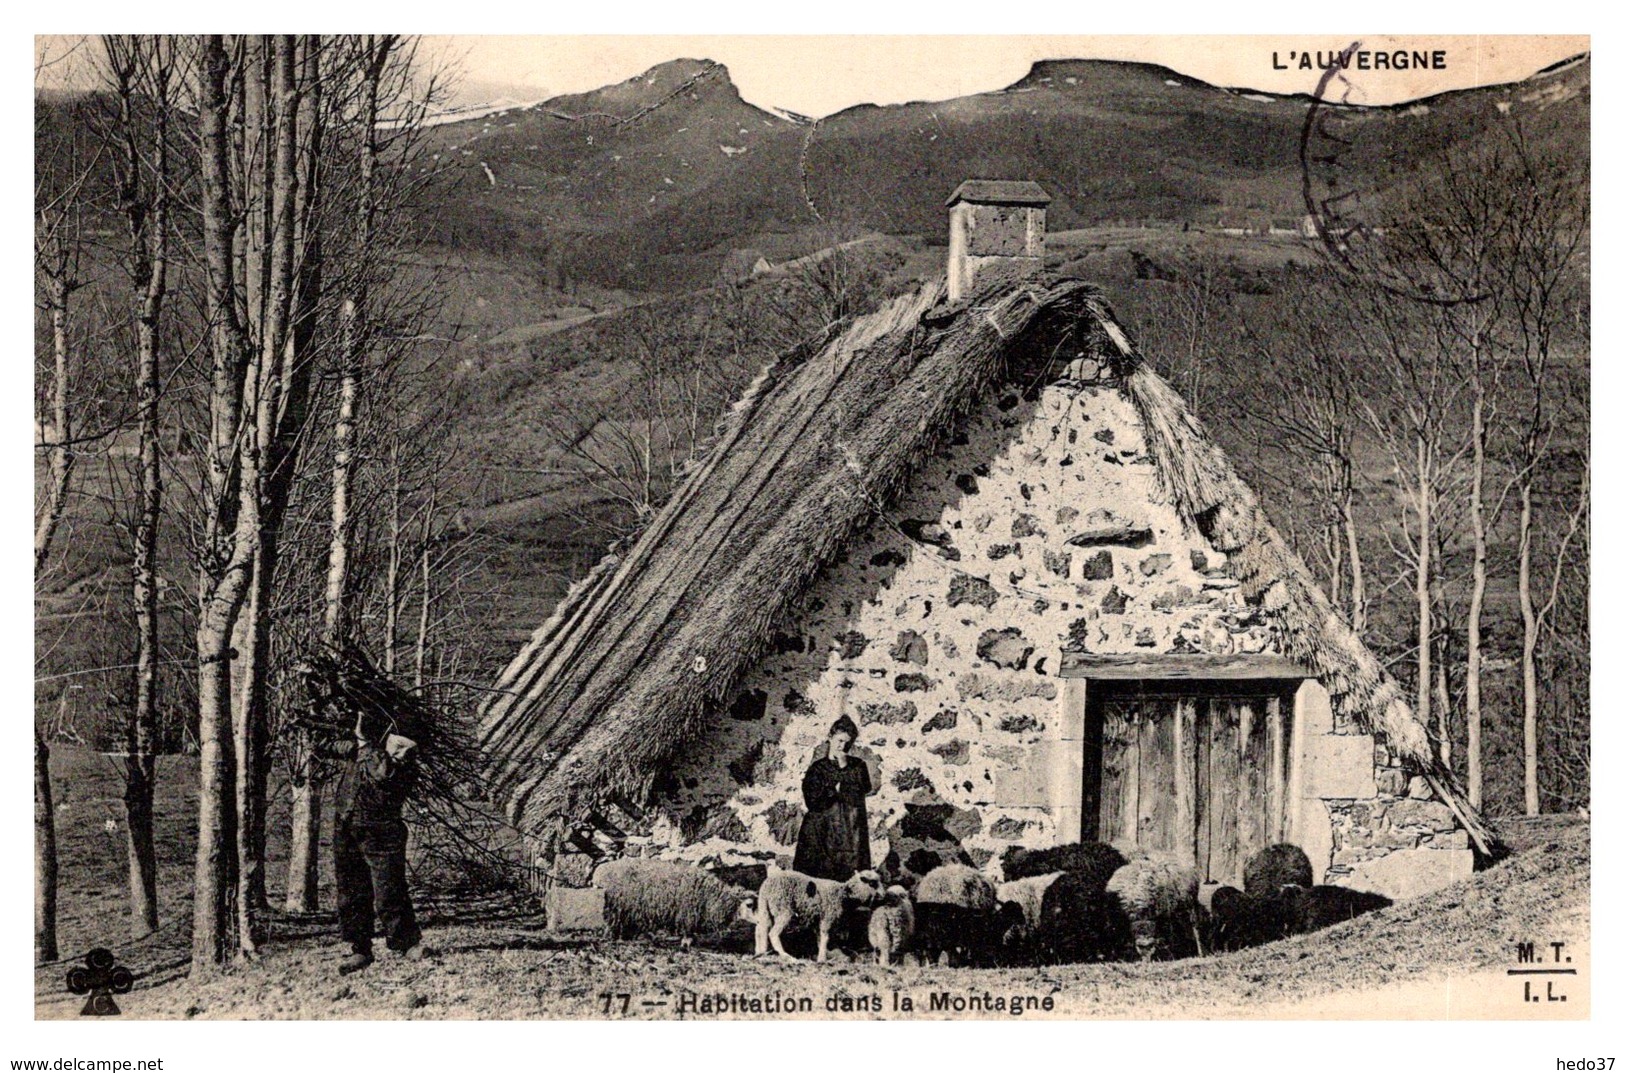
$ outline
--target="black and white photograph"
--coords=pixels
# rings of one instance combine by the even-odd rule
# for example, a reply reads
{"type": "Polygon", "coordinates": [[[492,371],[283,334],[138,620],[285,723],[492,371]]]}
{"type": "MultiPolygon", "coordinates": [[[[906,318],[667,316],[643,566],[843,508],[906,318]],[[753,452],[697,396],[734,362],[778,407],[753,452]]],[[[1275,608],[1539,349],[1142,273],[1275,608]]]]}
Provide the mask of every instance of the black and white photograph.
{"type": "MultiPolygon", "coordinates": [[[[1591,39],[1585,36],[991,36],[958,17],[959,36],[36,35],[33,44],[33,1020],[62,1021],[1590,1021],[1592,1010],[1591,39]]],[[[989,31],[1027,31],[1022,10],[983,11],[989,31]]]]}

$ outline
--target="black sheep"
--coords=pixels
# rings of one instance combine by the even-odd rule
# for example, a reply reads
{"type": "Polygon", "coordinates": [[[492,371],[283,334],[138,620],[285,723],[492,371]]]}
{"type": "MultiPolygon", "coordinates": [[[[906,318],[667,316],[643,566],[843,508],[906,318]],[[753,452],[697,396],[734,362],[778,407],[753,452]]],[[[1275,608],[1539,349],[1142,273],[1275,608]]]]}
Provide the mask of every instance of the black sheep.
{"type": "Polygon", "coordinates": [[[950,965],[987,965],[994,962],[999,936],[995,911],[939,902],[917,902],[914,907],[914,932],[910,948],[924,964],[933,965],[944,959],[950,965]]]}
{"type": "Polygon", "coordinates": [[[1297,919],[1298,906],[1288,893],[1262,898],[1253,897],[1233,887],[1221,886],[1212,893],[1209,910],[1213,944],[1216,950],[1233,951],[1247,948],[1282,938],[1291,933],[1290,921],[1297,919]]]}
{"type": "Polygon", "coordinates": [[[1382,895],[1334,885],[1318,885],[1305,888],[1290,888],[1283,890],[1281,897],[1283,919],[1292,934],[1301,934],[1315,931],[1391,905],[1391,900],[1382,895]]]}
{"type": "Polygon", "coordinates": [[[1307,889],[1314,884],[1313,869],[1303,849],[1291,844],[1282,843],[1269,846],[1251,856],[1245,864],[1243,872],[1244,892],[1254,898],[1266,898],[1277,894],[1288,885],[1307,889]]]}
{"type": "Polygon", "coordinates": [[[1106,893],[1106,883],[1112,873],[1067,871],[1051,883],[1044,893],[1034,945],[1038,956],[1048,963],[1067,963],[1128,958],[1133,948],[1128,918],[1118,900],[1106,893]]]}
{"type": "Polygon", "coordinates": [[[1128,861],[1123,854],[1108,844],[1096,842],[1083,842],[1048,848],[1029,850],[1014,847],[1006,853],[1002,861],[1002,870],[1006,881],[1033,877],[1059,871],[1099,877],[1102,890],[1107,879],[1128,861]]]}

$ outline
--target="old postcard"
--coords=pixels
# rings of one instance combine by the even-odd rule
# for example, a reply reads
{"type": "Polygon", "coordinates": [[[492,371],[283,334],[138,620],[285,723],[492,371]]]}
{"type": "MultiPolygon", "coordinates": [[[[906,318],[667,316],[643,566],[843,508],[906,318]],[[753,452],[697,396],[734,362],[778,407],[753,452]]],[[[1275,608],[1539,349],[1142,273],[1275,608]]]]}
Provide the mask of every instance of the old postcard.
{"type": "Polygon", "coordinates": [[[1590,40],[1583,37],[498,37],[97,35],[35,39],[35,1018],[61,1020],[1589,1020],[1592,1015],[1590,767],[1590,40]]]}

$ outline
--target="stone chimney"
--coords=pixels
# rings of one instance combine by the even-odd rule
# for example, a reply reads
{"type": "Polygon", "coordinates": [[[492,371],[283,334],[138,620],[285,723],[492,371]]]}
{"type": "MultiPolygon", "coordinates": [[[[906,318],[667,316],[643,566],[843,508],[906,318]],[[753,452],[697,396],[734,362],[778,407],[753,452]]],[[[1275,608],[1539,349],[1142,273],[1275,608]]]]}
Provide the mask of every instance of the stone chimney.
{"type": "Polygon", "coordinates": [[[1046,209],[1051,199],[1039,184],[1027,180],[969,180],[962,183],[948,200],[950,232],[948,263],[948,300],[958,301],[995,282],[1007,283],[1039,273],[1043,263],[1046,209]]]}

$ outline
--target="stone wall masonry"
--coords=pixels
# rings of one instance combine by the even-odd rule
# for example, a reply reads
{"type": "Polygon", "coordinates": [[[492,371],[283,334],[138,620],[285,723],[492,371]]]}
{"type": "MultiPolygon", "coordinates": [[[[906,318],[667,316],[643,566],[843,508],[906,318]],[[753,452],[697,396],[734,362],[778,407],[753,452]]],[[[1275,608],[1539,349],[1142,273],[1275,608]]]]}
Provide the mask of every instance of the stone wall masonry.
{"type": "Polygon", "coordinates": [[[1270,613],[1249,604],[1225,570],[1225,557],[1184,525],[1160,492],[1135,409],[1118,388],[1102,385],[1052,385],[1036,399],[998,398],[917,475],[899,503],[845,550],[804,595],[777,642],[708,720],[708,729],[662,779],[648,852],[722,865],[791,858],[801,810],[800,780],[837,716],[853,718],[877,784],[868,812],[875,861],[915,874],[948,859],[985,864],[1015,839],[1030,847],[1054,841],[1057,823],[1033,780],[1045,765],[1063,703],[1057,675],[1063,645],[1100,653],[1194,652],[1223,653],[1279,651],[1270,613]]]}

